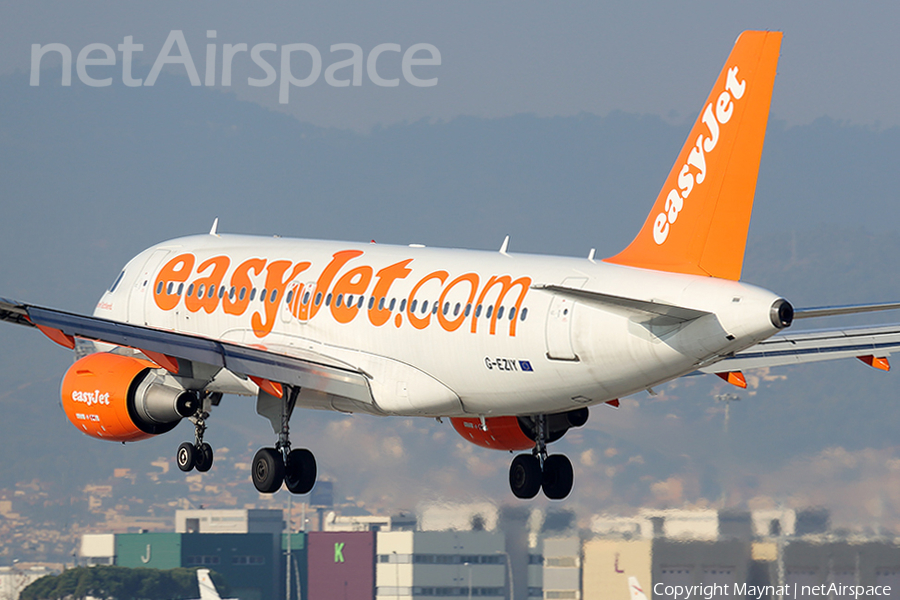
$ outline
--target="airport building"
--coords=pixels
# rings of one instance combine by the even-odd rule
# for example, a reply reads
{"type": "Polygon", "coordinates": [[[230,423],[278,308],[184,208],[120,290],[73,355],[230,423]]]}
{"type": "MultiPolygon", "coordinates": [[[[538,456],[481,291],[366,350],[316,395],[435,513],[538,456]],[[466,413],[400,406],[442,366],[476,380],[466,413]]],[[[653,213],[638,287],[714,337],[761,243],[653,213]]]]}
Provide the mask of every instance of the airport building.
{"type": "Polygon", "coordinates": [[[453,597],[506,598],[509,569],[503,534],[498,531],[417,531],[383,532],[377,534],[377,548],[376,595],[379,600],[408,600],[412,598],[449,598],[453,597]]]}
{"type": "Polygon", "coordinates": [[[286,598],[286,585],[290,585],[290,598],[306,600],[430,600],[466,597],[520,600],[630,600],[630,579],[636,582],[649,600],[669,599],[674,586],[713,586],[712,598],[733,598],[736,587],[837,584],[892,587],[895,595],[900,589],[900,548],[895,540],[840,536],[831,530],[827,511],[790,511],[645,510],[632,517],[596,516],[589,529],[578,529],[572,512],[475,505],[425,507],[415,516],[351,516],[329,513],[320,521],[323,531],[282,534],[282,511],[178,511],[175,533],[84,534],[81,546],[81,564],[161,568],[206,567],[223,575],[235,596],[244,600],[286,598]],[[286,568],[290,544],[290,573],[286,568]]]}

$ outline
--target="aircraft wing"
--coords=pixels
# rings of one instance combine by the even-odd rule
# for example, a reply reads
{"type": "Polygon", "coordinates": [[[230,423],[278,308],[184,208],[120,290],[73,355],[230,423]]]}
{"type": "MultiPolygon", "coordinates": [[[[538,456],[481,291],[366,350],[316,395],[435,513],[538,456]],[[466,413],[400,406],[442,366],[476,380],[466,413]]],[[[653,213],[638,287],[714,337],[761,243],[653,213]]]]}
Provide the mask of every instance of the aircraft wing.
{"type": "Polygon", "coordinates": [[[372,402],[370,386],[364,373],[353,367],[314,353],[283,349],[277,351],[263,346],[254,347],[187,334],[124,323],[25,304],[0,298],[0,320],[36,327],[55,341],[73,349],[75,337],[138,349],[157,363],[173,363],[172,359],[181,359],[228,369],[232,372],[254,378],[311,389],[368,403],[372,402]]]}
{"type": "Polygon", "coordinates": [[[893,324],[868,328],[856,327],[852,328],[802,331],[781,333],[735,355],[701,369],[705,373],[717,373],[756,368],[797,364],[844,358],[860,358],[870,364],[868,357],[885,358],[895,351],[900,352],[900,324],[893,324]]]}

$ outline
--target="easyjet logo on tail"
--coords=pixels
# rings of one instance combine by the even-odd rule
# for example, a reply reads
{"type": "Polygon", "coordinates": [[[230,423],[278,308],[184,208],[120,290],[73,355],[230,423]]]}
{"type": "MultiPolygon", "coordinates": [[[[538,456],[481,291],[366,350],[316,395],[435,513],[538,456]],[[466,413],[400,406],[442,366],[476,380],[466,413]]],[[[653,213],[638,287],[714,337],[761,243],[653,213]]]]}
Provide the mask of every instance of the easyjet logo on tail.
{"type": "Polygon", "coordinates": [[[198,258],[191,252],[175,256],[162,267],[154,283],[153,294],[156,307],[169,312],[181,304],[190,313],[223,311],[226,315],[241,316],[250,312],[250,326],[257,337],[263,338],[272,331],[280,310],[288,310],[297,320],[307,322],[321,314],[329,314],[337,323],[345,324],[364,317],[376,328],[392,322],[397,329],[408,324],[419,331],[435,324],[450,333],[462,328],[468,319],[470,333],[477,333],[480,320],[484,319],[491,335],[497,333],[498,321],[507,321],[509,335],[515,337],[517,324],[527,316],[527,308],[522,306],[532,282],[530,277],[513,278],[509,275],[493,275],[484,280],[473,271],[452,278],[447,270],[439,270],[413,277],[412,257],[377,269],[369,264],[355,262],[365,253],[360,250],[343,250],[335,253],[314,281],[296,281],[313,266],[310,261],[270,260],[261,257],[247,259],[232,268],[232,259],[224,255],[210,257],[197,264],[198,258]],[[408,293],[397,291],[398,283],[411,278],[415,282],[408,293]]]}
{"type": "Polygon", "coordinates": [[[746,89],[746,81],[738,79],[738,66],[728,68],[725,87],[714,103],[708,103],[702,114],[702,121],[708,129],[708,136],[701,133],[697,139],[678,175],[676,187],[670,190],[666,198],[664,210],[657,214],[653,228],[653,239],[657,245],[662,245],[668,237],[671,228],[676,222],[678,217],[695,186],[703,184],[707,177],[707,155],[714,151],[720,138],[720,127],[726,125],[731,119],[734,109],[734,100],[739,100],[744,96],[746,89]]]}

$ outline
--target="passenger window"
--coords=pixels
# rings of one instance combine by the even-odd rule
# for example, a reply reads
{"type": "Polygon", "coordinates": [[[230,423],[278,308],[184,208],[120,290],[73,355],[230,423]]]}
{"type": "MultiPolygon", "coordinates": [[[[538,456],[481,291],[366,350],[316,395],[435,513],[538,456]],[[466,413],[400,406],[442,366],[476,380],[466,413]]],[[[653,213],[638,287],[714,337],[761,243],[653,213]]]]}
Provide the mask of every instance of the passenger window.
{"type": "Polygon", "coordinates": [[[239,300],[242,301],[244,300],[246,296],[247,288],[243,286],[239,294],[239,300]]]}
{"type": "Polygon", "coordinates": [[[393,311],[395,307],[396,301],[395,297],[394,299],[393,297],[390,302],[389,309],[391,311],[393,311]]]}
{"type": "Polygon", "coordinates": [[[187,295],[188,297],[192,296],[195,288],[194,283],[190,284],[187,291],[187,295]]]}
{"type": "Polygon", "coordinates": [[[526,319],[528,310],[527,308],[523,308],[520,314],[520,321],[524,321],[526,319]]]}
{"type": "Polygon", "coordinates": [[[497,313],[497,319],[502,319],[504,312],[504,307],[502,306],[498,308],[497,313]]]}
{"type": "Polygon", "coordinates": [[[510,310],[509,315],[509,320],[512,321],[515,319],[516,307],[512,307],[510,310]]]}
{"type": "Polygon", "coordinates": [[[255,300],[257,291],[255,287],[251,288],[250,301],[254,301],[255,300]]]}
{"type": "Polygon", "coordinates": [[[485,317],[490,319],[493,312],[493,305],[492,305],[488,307],[485,317]]]}

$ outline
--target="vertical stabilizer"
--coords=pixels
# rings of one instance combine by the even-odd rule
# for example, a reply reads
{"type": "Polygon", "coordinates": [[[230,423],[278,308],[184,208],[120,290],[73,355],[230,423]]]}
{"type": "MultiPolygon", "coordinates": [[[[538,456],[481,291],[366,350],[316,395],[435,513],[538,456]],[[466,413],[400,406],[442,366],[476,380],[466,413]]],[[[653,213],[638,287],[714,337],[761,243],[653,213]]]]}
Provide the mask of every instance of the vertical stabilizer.
{"type": "Polygon", "coordinates": [[[198,582],[200,594],[200,600],[221,600],[219,595],[209,575],[209,569],[199,569],[197,572],[198,582]]]}
{"type": "Polygon", "coordinates": [[[633,576],[628,578],[628,582],[630,597],[631,600],[647,600],[647,597],[643,590],[639,584],[637,578],[633,576]]]}
{"type": "Polygon", "coordinates": [[[605,260],[611,263],[670,272],[694,274],[737,280],[740,276],[782,36],[780,32],[748,31],[740,35],[646,221],[635,240],[620,253],[605,260]]]}

